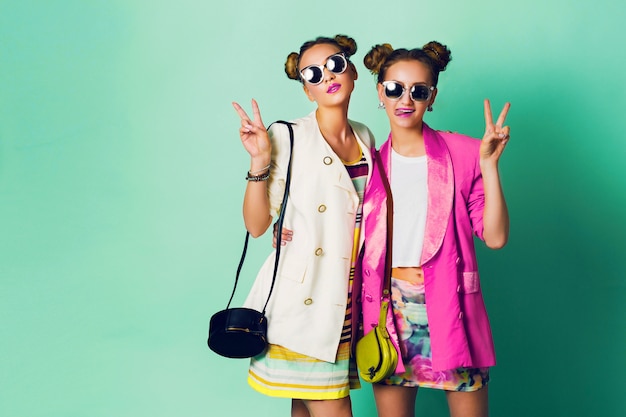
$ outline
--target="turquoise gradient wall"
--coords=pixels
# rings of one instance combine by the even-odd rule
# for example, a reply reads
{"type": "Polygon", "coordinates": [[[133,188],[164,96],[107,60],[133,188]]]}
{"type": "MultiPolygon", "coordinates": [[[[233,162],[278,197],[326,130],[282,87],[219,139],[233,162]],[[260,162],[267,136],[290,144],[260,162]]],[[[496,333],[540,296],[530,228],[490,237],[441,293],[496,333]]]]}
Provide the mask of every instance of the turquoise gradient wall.
{"type": "MultiPolygon", "coordinates": [[[[210,2],[206,1],[0,0],[0,415],[8,417],[150,417],[287,416],[290,402],[258,395],[246,383],[247,361],[222,359],[205,346],[209,316],[226,305],[244,237],[241,208],[248,158],[238,139],[238,117],[229,103],[258,99],[266,122],[303,116],[313,109],[298,84],[284,77],[282,67],[286,55],[317,35],[349,34],[360,45],[355,60],[360,73],[349,116],[368,124],[381,144],[389,129],[383,112],[378,112],[374,79],[362,65],[362,57],[374,43],[388,42],[397,47],[414,47],[436,38],[450,47],[454,59],[441,78],[435,111],[427,116],[432,127],[483,136],[482,98],[489,97],[496,109],[511,100],[512,139],[500,166],[512,217],[511,243],[498,253],[479,249],[485,297],[492,322],[499,364],[493,369],[490,389],[492,416],[626,416],[626,400],[620,393],[626,368],[626,283],[624,270],[626,178],[623,114],[626,109],[624,2],[612,0],[498,2],[491,0],[317,2],[269,1],[210,2]]],[[[236,304],[240,303],[271,243],[266,235],[252,242],[236,304]]],[[[416,415],[434,417],[448,415],[443,394],[425,389],[419,395],[416,415]]],[[[375,417],[370,385],[353,393],[355,417],[375,417]]]]}

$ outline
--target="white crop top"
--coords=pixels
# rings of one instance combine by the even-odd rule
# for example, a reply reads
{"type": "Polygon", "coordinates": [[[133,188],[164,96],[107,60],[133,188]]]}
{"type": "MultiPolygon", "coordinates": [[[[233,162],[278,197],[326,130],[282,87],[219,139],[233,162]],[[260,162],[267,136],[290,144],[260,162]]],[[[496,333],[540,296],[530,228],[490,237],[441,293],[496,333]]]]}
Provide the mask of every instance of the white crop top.
{"type": "Polygon", "coordinates": [[[392,150],[391,159],[391,178],[390,185],[392,192],[394,208],[393,233],[392,267],[409,267],[420,266],[420,262],[425,230],[428,198],[427,175],[427,159],[426,155],[418,157],[405,157],[392,150]]]}

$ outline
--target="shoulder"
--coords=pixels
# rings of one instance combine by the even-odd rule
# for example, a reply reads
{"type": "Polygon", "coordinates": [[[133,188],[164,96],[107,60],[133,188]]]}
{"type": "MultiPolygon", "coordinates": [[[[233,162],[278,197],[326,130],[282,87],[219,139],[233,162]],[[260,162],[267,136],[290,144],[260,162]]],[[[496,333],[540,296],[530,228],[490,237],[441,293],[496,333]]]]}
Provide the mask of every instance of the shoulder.
{"type": "MultiPolygon", "coordinates": [[[[271,140],[278,143],[289,142],[289,128],[285,125],[290,124],[295,135],[295,133],[307,128],[311,123],[311,119],[310,115],[305,117],[289,120],[277,120],[273,122],[269,125],[267,130],[271,140]]],[[[314,117],[312,121],[315,121],[314,117]]]]}
{"type": "Polygon", "coordinates": [[[375,147],[375,139],[373,134],[368,127],[364,124],[360,122],[352,120],[349,120],[349,123],[354,131],[355,131],[358,137],[369,147],[375,147]]]}
{"type": "Polygon", "coordinates": [[[290,124],[294,132],[313,129],[317,127],[317,122],[314,116],[314,111],[308,115],[300,118],[288,120],[278,120],[270,124],[268,130],[270,137],[275,137],[281,140],[288,140],[288,134],[289,130],[285,124],[290,124]]]}
{"type": "Polygon", "coordinates": [[[448,131],[441,131],[437,130],[436,133],[440,135],[449,147],[459,148],[471,148],[480,146],[480,139],[476,138],[466,135],[460,133],[448,131]]]}
{"type": "Polygon", "coordinates": [[[454,132],[438,130],[434,130],[428,127],[429,131],[435,136],[430,136],[435,143],[437,142],[443,145],[439,151],[436,151],[437,147],[432,145],[435,153],[443,151],[448,154],[455,169],[455,174],[463,172],[460,176],[469,175],[469,172],[475,172],[479,162],[480,153],[479,152],[481,142],[479,139],[463,134],[454,132]]]}
{"type": "Polygon", "coordinates": [[[475,161],[479,158],[479,151],[481,140],[464,134],[447,131],[436,131],[437,135],[443,139],[453,160],[458,163],[461,160],[470,162],[475,161]]]}

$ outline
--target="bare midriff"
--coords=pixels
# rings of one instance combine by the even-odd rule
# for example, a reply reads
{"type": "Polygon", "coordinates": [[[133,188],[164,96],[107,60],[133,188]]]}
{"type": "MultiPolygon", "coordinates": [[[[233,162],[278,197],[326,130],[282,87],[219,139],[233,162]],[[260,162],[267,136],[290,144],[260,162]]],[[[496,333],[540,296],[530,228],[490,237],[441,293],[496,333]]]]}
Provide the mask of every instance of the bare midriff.
{"type": "Polygon", "coordinates": [[[421,267],[395,267],[397,268],[392,268],[391,275],[393,278],[402,280],[407,281],[418,284],[422,284],[424,282],[424,278],[423,271],[421,267]]]}

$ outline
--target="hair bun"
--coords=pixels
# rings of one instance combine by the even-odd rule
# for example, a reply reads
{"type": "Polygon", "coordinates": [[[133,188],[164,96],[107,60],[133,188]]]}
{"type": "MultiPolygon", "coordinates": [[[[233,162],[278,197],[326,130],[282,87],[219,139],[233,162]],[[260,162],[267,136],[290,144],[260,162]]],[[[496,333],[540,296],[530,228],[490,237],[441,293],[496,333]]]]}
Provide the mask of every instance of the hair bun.
{"type": "Polygon", "coordinates": [[[299,80],[299,77],[297,68],[298,64],[299,54],[295,52],[291,52],[288,56],[285,65],[285,72],[289,79],[299,80]]]}
{"type": "Polygon", "coordinates": [[[447,46],[440,43],[436,41],[431,41],[424,45],[422,49],[432,60],[434,64],[435,68],[438,72],[444,71],[451,60],[451,53],[447,46]]]}
{"type": "Polygon", "coordinates": [[[363,60],[365,67],[373,74],[378,74],[383,64],[386,60],[394,51],[393,47],[388,43],[374,45],[369,52],[365,56],[363,60]]]}
{"type": "Polygon", "coordinates": [[[352,38],[346,35],[338,34],[334,38],[337,43],[344,54],[349,57],[355,54],[357,50],[357,45],[356,41],[352,38]]]}

